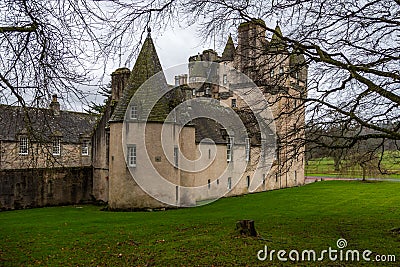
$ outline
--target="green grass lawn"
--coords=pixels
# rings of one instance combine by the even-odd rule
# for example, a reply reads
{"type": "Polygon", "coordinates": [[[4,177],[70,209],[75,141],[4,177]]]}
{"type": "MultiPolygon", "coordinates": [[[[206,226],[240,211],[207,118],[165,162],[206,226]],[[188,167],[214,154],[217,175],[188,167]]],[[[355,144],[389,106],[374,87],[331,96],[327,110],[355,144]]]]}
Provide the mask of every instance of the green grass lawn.
{"type": "MultiPolygon", "coordinates": [[[[0,266],[21,266],[34,265],[57,266],[231,266],[250,266],[283,265],[278,260],[261,262],[257,259],[257,252],[267,245],[269,249],[299,250],[312,249],[319,252],[330,247],[336,249],[336,241],[340,238],[345,238],[348,245],[346,249],[371,250],[373,255],[395,254],[400,262],[400,231],[390,231],[400,226],[400,183],[382,182],[365,182],[328,181],[315,183],[301,187],[273,191],[232,198],[222,199],[210,205],[194,208],[153,212],[111,212],[101,211],[99,206],[78,206],[56,207],[4,212],[0,212],[0,266]],[[235,230],[236,221],[242,219],[253,219],[259,234],[262,238],[241,237],[235,230]]],[[[343,266],[347,262],[326,262],[302,262],[290,263],[299,266],[315,266],[328,265],[343,266]]],[[[362,262],[363,266],[376,266],[377,263],[362,262]]]]}
{"type": "MultiPolygon", "coordinates": [[[[334,171],[334,162],[332,158],[321,158],[309,160],[305,170],[307,176],[324,176],[358,178],[362,178],[362,171],[361,167],[357,165],[350,168],[343,168],[339,171],[334,171]]],[[[386,151],[382,159],[381,166],[390,174],[381,174],[378,169],[379,168],[368,170],[366,177],[381,178],[400,178],[400,151],[386,151]]],[[[345,163],[345,161],[342,162],[345,163]]]]}

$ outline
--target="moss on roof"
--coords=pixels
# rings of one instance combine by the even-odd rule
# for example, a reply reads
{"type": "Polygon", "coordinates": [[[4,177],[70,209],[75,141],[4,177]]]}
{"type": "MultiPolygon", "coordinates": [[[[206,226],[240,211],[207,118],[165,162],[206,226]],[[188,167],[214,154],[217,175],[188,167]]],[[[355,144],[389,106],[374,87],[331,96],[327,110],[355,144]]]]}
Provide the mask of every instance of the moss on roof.
{"type": "Polygon", "coordinates": [[[223,51],[221,60],[224,61],[232,61],[234,59],[234,55],[236,51],[231,35],[229,35],[227,42],[225,46],[224,51],[223,51]]]}
{"type": "Polygon", "coordinates": [[[263,22],[265,21],[259,18],[258,19],[254,18],[252,20],[244,22],[239,25],[239,29],[241,27],[247,26],[251,24],[256,24],[266,26],[265,22],[263,22]]]}
{"type": "Polygon", "coordinates": [[[273,35],[268,45],[268,50],[271,51],[275,52],[276,51],[285,51],[287,50],[287,46],[285,41],[282,38],[283,35],[279,25],[276,25],[274,34],[273,35]]]}
{"type": "MultiPolygon", "coordinates": [[[[153,86],[147,86],[145,95],[141,96],[136,95],[135,97],[139,97],[142,103],[141,104],[142,114],[145,114],[147,109],[150,110],[150,106],[151,100],[157,97],[161,93],[161,90],[167,90],[167,83],[164,74],[162,73],[162,69],[150,32],[149,33],[142,47],[131,73],[129,80],[121,98],[117,105],[113,114],[110,120],[111,122],[122,121],[124,120],[126,111],[132,98],[140,87],[152,76],[158,73],[158,76],[156,82],[157,84],[153,86]]],[[[166,99],[160,99],[157,103],[151,110],[148,121],[164,121],[168,113],[168,104],[166,99]]]]}

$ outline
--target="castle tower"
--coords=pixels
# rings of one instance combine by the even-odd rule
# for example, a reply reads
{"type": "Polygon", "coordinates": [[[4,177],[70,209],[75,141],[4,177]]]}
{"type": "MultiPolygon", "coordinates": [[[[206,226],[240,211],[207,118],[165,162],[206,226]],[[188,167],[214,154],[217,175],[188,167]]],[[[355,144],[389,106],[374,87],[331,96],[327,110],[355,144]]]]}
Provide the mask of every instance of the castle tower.
{"type": "Polygon", "coordinates": [[[260,19],[255,19],[248,22],[241,23],[238,29],[238,46],[236,50],[237,58],[235,66],[241,71],[252,78],[255,74],[254,66],[257,66],[260,61],[260,57],[261,57],[265,50],[266,44],[265,34],[266,34],[265,26],[265,22],[260,19]]]}
{"type": "Polygon", "coordinates": [[[129,79],[131,73],[129,69],[127,68],[119,68],[116,70],[111,74],[112,100],[118,101],[121,97],[123,93],[123,91],[129,79]]]}

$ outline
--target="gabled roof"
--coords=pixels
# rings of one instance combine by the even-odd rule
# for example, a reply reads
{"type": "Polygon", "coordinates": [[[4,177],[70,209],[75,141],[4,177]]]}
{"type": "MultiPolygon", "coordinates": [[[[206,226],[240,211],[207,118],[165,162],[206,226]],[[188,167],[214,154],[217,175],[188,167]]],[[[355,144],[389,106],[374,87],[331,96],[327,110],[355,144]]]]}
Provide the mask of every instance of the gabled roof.
{"type": "MultiPolygon", "coordinates": [[[[159,72],[156,89],[154,86],[150,86],[146,96],[140,97],[141,100],[151,99],[159,93],[157,89],[163,90],[167,90],[167,82],[162,72],[162,68],[149,30],[148,35],[144,42],[135,64],[133,68],[127,85],[120,100],[117,105],[113,114],[110,120],[112,122],[124,121],[126,111],[132,98],[140,87],[151,77],[159,72]]],[[[150,121],[163,121],[168,113],[167,102],[162,97],[153,108],[148,119],[150,121]]],[[[150,101],[143,101],[141,109],[150,108],[145,105],[150,101]]]]}
{"type": "Polygon", "coordinates": [[[231,61],[235,58],[234,57],[236,51],[231,35],[229,35],[228,39],[223,52],[222,55],[221,61],[231,61]]]}
{"type": "Polygon", "coordinates": [[[59,115],[54,115],[52,110],[50,109],[27,107],[26,110],[29,117],[29,123],[25,116],[25,110],[21,107],[5,105],[0,105],[0,140],[5,141],[14,141],[18,140],[19,135],[29,136],[32,141],[37,141],[50,142],[52,137],[57,136],[62,137],[62,142],[69,143],[80,143],[82,137],[90,137],[94,128],[96,121],[98,117],[90,114],[68,111],[60,111],[59,115]]]}

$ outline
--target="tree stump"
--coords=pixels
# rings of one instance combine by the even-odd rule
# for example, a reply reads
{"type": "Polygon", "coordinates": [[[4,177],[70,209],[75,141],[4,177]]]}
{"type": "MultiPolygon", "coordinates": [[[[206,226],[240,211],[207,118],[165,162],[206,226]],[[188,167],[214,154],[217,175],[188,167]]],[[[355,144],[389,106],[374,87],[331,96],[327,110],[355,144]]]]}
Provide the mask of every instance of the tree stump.
{"type": "Polygon", "coordinates": [[[251,236],[256,237],[257,235],[254,224],[254,220],[241,220],[236,222],[236,230],[242,235],[251,236]]]}

